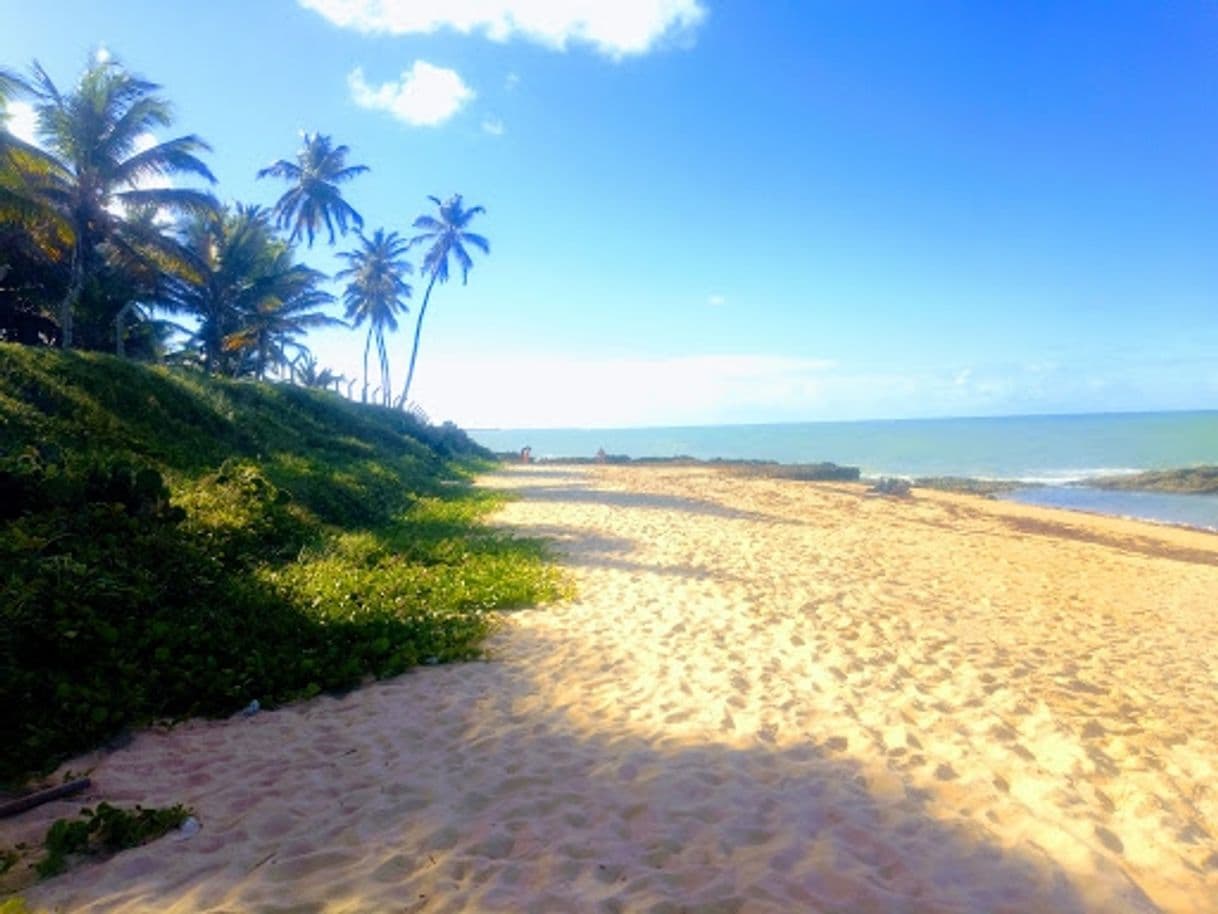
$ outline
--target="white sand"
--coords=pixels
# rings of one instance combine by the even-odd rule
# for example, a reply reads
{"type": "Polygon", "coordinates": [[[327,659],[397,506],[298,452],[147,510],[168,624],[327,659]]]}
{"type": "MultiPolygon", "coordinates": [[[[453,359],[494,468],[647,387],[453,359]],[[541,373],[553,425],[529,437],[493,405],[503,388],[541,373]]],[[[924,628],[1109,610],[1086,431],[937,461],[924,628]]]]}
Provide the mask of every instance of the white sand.
{"type": "Polygon", "coordinates": [[[92,802],[193,805],[204,830],[80,867],[25,893],[33,907],[61,911],[528,912],[1218,912],[1218,536],[920,492],[910,501],[864,498],[859,487],[738,479],[699,469],[521,468],[487,480],[525,493],[500,516],[512,528],[557,539],[581,593],[572,605],[515,614],[493,642],[491,662],[426,669],[351,693],[256,716],[140,734],[127,749],[66,764],[76,772],[95,764],[93,793],[0,823],[0,845],[38,836],[52,819],[92,802]]]}

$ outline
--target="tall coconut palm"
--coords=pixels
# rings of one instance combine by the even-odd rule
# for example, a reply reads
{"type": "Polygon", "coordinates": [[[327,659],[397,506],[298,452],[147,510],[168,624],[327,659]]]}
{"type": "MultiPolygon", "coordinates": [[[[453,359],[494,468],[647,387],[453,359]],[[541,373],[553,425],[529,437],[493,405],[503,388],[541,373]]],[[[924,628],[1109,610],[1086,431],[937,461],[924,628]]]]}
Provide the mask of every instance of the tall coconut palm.
{"type": "Polygon", "coordinates": [[[330,136],[305,133],[295,163],[282,159],[256,173],[258,178],[272,176],[289,180],[293,185],[276,201],[273,211],[279,229],[291,228],[289,240],[294,243],[304,237],[311,249],[317,232],[324,225],[329,234],[329,244],[334,245],[336,224],[340,233],[347,234],[349,221],[357,229],[362,228],[363,220],[359,213],[343,199],[339,185],[370,169],[362,165],[347,166],[346,159],[350,149],[345,145],[333,146],[330,136]]]}
{"type": "Polygon", "coordinates": [[[368,359],[371,346],[375,340],[378,355],[384,404],[389,405],[391,394],[390,371],[384,333],[397,331],[396,313],[407,313],[406,300],[413,290],[403,277],[412,272],[412,265],[403,258],[410,245],[395,232],[386,233],[378,228],[370,239],[359,232],[360,248],[339,255],[349,265],[334,276],[336,280],[349,280],[344,293],[345,317],[354,329],[360,327],[366,320],[369,324],[363,359],[364,386],[361,400],[366,403],[369,386],[368,359]]]}
{"type": "Polygon", "coordinates": [[[149,219],[129,220],[126,214],[151,209],[170,214],[214,212],[217,204],[211,194],[187,187],[150,187],[148,182],[192,175],[214,184],[215,178],[197,155],[211,148],[194,134],[156,143],[149,132],[172,125],[172,110],[167,101],[155,94],[160,87],[126,71],[116,60],[93,62],[72,92],[62,93],[41,66],[35,61],[28,87],[35,99],[39,138],[48,155],[48,170],[39,194],[63,217],[71,231],[69,278],[59,309],[63,348],[72,347],[73,321],[84,288],[105,262],[109,251],[162,264],[178,263],[180,253],[174,241],[149,219]]]}
{"type": "Polygon", "coordinates": [[[437,282],[446,283],[450,275],[449,262],[450,255],[461,269],[463,285],[467,283],[468,275],[474,263],[464,245],[469,244],[487,254],[491,251],[486,237],[465,230],[475,216],[486,212],[483,206],[464,208],[461,194],[456,194],[444,202],[434,196],[428,196],[438,209],[438,217],[426,214],[419,216],[413,224],[414,228],[424,230],[410,240],[410,244],[429,244],[420,269],[429,279],[417,320],[407,378],[397,405],[406,406],[415,368],[422,326],[432,290],[437,282]]]}

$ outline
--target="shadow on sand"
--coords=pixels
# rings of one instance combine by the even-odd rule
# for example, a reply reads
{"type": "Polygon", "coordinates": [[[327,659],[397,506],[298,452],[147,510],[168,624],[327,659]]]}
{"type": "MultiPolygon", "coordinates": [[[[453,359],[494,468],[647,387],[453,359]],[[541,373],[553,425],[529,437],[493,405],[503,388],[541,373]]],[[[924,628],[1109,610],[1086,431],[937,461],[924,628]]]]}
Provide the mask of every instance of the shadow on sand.
{"type": "MultiPolygon", "coordinates": [[[[562,689],[560,703],[519,662],[491,662],[427,669],[354,693],[264,715],[266,726],[239,758],[216,757],[200,768],[191,731],[164,763],[180,785],[178,797],[199,807],[205,832],[191,843],[153,846],[99,865],[123,868],[122,890],[97,897],[94,866],[83,866],[28,893],[30,902],[76,911],[188,909],[194,911],[333,912],[656,912],[823,912],[873,914],[1159,911],[1133,884],[1106,873],[1108,891],[1082,893],[1086,877],[1069,873],[1031,842],[1003,848],[965,819],[945,819],[928,794],[891,771],[871,771],[850,756],[850,746],[812,733],[781,746],[763,732],[745,746],[675,737],[668,731],[610,725],[578,700],[579,688],[562,689]],[[190,784],[230,784],[235,770],[254,784],[237,811],[208,813],[209,791],[190,784]],[[275,735],[303,728],[316,737],[305,750],[275,735]],[[157,878],[157,860],[177,857],[174,879],[157,878]]],[[[516,632],[512,654],[555,649],[532,633],[516,632]]]]}

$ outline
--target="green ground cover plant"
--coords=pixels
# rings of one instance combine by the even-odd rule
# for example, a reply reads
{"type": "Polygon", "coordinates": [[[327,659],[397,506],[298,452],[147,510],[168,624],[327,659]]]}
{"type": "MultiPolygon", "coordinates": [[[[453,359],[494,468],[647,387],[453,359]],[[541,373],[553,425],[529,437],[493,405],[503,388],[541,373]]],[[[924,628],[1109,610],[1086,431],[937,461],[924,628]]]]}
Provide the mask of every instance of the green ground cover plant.
{"type": "Polygon", "coordinates": [[[432,427],[401,411],[351,403],[329,392],[212,378],[129,363],[111,357],[0,345],[0,731],[7,741],[0,756],[0,783],[15,783],[149,720],[231,714],[256,698],[264,707],[357,684],[365,677],[395,675],[417,664],[474,657],[494,623],[494,611],[559,599],[567,587],[539,544],[493,531],[481,522],[501,497],[471,488],[470,473],[485,464],[486,454],[454,426],[432,427]]]}
{"type": "Polygon", "coordinates": [[[163,808],[144,808],[138,805],[131,811],[102,802],[94,809],[84,808],[77,819],[59,819],[52,824],[44,840],[45,856],[33,867],[40,878],[47,878],[65,871],[71,855],[93,855],[113,853],[145,844],[181,826],[192,812],[181,804],[163,808]]]}

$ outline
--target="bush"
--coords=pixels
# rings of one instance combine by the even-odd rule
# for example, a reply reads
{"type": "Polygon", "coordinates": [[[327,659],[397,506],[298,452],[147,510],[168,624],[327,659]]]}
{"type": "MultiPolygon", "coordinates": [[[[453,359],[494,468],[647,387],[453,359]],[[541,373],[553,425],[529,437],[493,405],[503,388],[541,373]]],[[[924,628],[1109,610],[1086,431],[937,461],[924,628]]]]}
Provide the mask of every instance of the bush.
{"type": "Polygon", "coordinates": [[[155,839],[180,826],[190,816],[190,810],[180,805],[164,809],[146,809],[137,805],[132,811],[124,810],[103,802],[94,810],[85,807],[76,820],[60,819],[53,823],[44,840],[46,855],[34,867],[40,877],[45,878],[57,875],[66,869],[69,855],[113,853],[139,846],[155,839]]]}
{"type": "MultiPolygon", "coordinates": [[[[463,468],[411,434],[418,422],[399,413],[303,390],[182,377],[100,356],[67,355],[0,345],[0,725],[8,740],[0,760],[0,782],[15,781],[150,719],[231,713],[256,698],[265,706],[356,684],[366,675],[394,675],[420,662],[475,657],[498,609],[558,598],[565,590],[539,544],[489,532],[480,521],[500,500],[470,488],[463,468]],[[166,404],[199,422],[183,424],[166,414],[166,404]]],[[[443,431],[450,448],[460,437],[443,431]]]]}

